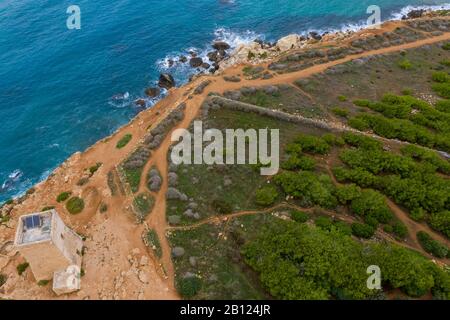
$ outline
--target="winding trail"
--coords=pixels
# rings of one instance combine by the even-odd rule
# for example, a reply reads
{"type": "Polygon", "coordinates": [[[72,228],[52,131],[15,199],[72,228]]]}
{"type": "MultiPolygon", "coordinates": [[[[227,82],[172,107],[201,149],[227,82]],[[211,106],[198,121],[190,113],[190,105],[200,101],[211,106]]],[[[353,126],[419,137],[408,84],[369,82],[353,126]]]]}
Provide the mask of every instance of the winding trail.
{"type": "MultiPolygon", "coordinates": [[[[224,216],[212,217],[197,224],[187,227],[168,227],[166,219],[166,194],[168,187],[167,179],[168,169],[168,152],[171,145],[171,133],[177,129],[187,129],[199,113],[200,108],[205,98],[212,92],[216,92],[222,94],[226,91],[239,89],[244,86],[259,86],[292,83],[299,79],[308,77],[314,74],[322,72],[331,67],[353,60],[376,55],[381,55],[418,47],[443,41],[450,40],[450,32],[442,35],[424,39],[414,42],[365,52],[311,67],[306,69],[290,73],[276,74],[270,79],[259,79],[253,80],[243,79],[238,83],[224,81],[223,76],[237,75],[242,73],[242,65],[227,68],[221,75],[216,76],[204,75],[199,77],[183,87],[172,89],[163,104],[168,107],[165,112],[166,116],[182,102],[186,103],[185,118],[170,131],[160,146],[152,155],[144,169],[139,188],[139,192],[148,191],[146,187],[146,176],[149,169],[154,165],[159,171],[163,180],[160,191],[155,194],[155,205],[153,210],[146,221],[148,227],[155,230],[159,238],[162,249],[162,257],[160,261],[166,275],[170,289],[174,288],[175,273],[171,258],[171,249],[167,237],[167,231],[176,230],[183,228],[193,228],[206,223],[219,222],[224,216]],[[198,95],[193,94],[194,88],[207,79],[211,81],[202,94],[198,95]]],[[[412,230],[412,226],[417,226],[416,222],[412,223],[401,209],[393,207],[395,212],[402,221],[407,222],[408,230],[412,230]]],[[[388,235],[381,232],[383,237],[406,247],[423,252],[423,249],[397,241],[388,235]]],[[[259,213],[262,211],[243,211],[226,216],[231,218],[249,214],[259,213]]],[[[418,230],[431,231],[421,224],[418,230]]],[[[269,211],[275,208],[264,210],[269,211]]],[[[267,63],[262,66],[267,67],[267,63]]],[[[338,218],[337,214],[332,214],[338,218]]]]}

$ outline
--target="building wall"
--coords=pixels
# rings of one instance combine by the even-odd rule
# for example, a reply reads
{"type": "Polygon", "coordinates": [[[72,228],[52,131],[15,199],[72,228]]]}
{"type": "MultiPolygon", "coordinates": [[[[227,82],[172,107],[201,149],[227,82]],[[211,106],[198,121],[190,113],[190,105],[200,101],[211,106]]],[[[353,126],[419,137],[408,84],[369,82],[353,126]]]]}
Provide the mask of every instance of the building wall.
{"type": "Polygon", "coordinates": [[[50,240],[42,243],[32,244],[20,247],[20,252],[24,257],[29,264],[34,276],[36,281],[43,280],[49,280],[53,278],[53,274],[56,270],[60,270],[65,269],[71,264],[69,261],[50,240]]]}

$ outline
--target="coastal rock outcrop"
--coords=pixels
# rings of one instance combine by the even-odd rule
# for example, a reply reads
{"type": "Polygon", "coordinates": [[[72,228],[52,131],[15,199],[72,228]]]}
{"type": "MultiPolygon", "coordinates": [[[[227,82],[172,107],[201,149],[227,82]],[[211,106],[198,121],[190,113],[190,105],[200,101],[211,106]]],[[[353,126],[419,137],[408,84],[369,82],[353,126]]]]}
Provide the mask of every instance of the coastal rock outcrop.
{"type": "Polygon", "coordinates": [[[221,50],[226,50],[230,49],[230,45],[227,43],[223,41],[217,41],[213,43],[212,47],[216,50],[220,51],[221,50]]]}
{"type": "Polygon", "coordinates": [[[153,98],[159,95],[160,93],[160,89],[156,87],[150,87],[145,90],[145,94],[149,97],[153,98]]]}
{"type": "Polygon", "coordinates": [[[198,57],[195,57],[190,59],[190,63],[189,61],[191,67],[196,68],[202,66],[203,62],[202,58],[198,57]]]}
{"type": "Polygon", "coordinates": [[[165,73],[164,73],[160,75],[158,85],[163,88],[168,89],[169,89],[175,86],[175,81],[172,75],[165,73]]]}
{"type": "Polygon", "coordinates": [[[296,48],[300,47],[301,41],[301,39],[299,35],[295,34],[291,34],[278,40],[276,45],[281,51],[285,51],[296,48]]]}

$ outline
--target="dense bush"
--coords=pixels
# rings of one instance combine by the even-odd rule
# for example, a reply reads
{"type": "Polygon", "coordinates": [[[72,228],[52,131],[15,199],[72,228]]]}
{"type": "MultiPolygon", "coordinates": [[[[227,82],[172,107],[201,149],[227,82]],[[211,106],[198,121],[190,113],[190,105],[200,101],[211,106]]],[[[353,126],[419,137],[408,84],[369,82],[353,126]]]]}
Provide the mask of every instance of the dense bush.
{"type": "Polygon", "coordinates": [[[450,78],[447,72],[441,71],[437,71],[432,74],[432,80],[436,82],[441,83],[449,82],[450,78]]]}
{"type": "Polygon", "coordinates": [[[450,83],[436,83],[432,85],[433,92],[434,91],[441,97],[446,99],[450,99],[450,83]]]}
{"type": "Polygon", "coordinates": [[[322,138],[310,135],[301,135],[295,139],[295,143],[300,145],[301,146],[303,151],[310,153],[317,154],[327,154],[330,150],[330,145],[323,139],[322,138]]]}
{"type": "Polygon", "coordinates": [[[439,111],[447,113],[450,113],[450,100],[440,100],[435,103],[435,108],[439,111]]]}
{"type": "Polygon", "coordinates": [[[59,194],[56,199],[58,203],[66,201],[70,196],[73,193],[69,192],[63,192],[59,194]]]}
{"type": "Polygon", "coordinates": [[[66,208],[69,212],[71,214],[77,214],[82,212],[84,208],[85,205],[83,199],[82,199],[78,197],[73,197],[69,199],[66,204],[66,208]]]}
{"type": "Polygon", "coordinates": [[[271,185],[266,185],[256,191],[256,202],[258,205],[265,206],[269,206],[273,204],[277,198],[278,197],[278,193],[277,188],[271,185]]]}
{"type": "Polygon", "coordinates": [[[334,107],[332,110],[333,113],[338,116],[346,118],[347,117],[349,113],[348,110],[338,107],[334,107]]]}
{"type": "Polygon", "coordinates": [[[396,237],[403,239],[404,238],[408,235],[408,230],[406,226],[400,221],[397,221],[397,222],[393,224],[393,228],[392,232],[394,233],[396,237]]]}
{"type": "Polygon", "coordinates": [[[430,235],[425,232],[421,231],[420,230],[417,234],[417,239],[418,237],[419,242],[425,251],[431,254],[436,257],[440,258],[444,258],[448,256],[449,250],[446,246],[433,239],[430,235]]]}
{"type": "Polygon", "coordinates": [[[330,231],[333,225],[333,222],[331,218],[324,216],[320,216],[315,219],[315,225],[320,228],[327,231],[330,231]]]}
{"type": "Polygon", "coordinates": [[[450,211],[446,209],[446,211],[437,212],[432,214],[430,217],[430,225],[436,230],[441,232],[450,238],[450,211]]]}
{"type": "Polygon", "coordinates": [[[290,213],[292,220],[293,220],[299,223],[304,223],[308,221],[309,219],[309,217],[307,213],[300,211],[294,210],[290,212],[290,213]]]}
{"type": "Polygon", "coordinates": [[[177,281],[177,289],[180,294],[183,298],[189,299],[194,297],[200,290],[202,286],[201,280],[196,276],[191,276],[193,277],[188,277],[182,278],[177,281]]]}
{"type": "Polygon", "coordinates": [[[370,239],[375,233],[375,229],[373,226],[366,224],[357,223],[353,223],[351,226],[352,230],[352,233],[354,236],[366,239],[370,239]]]}
{"type": "Polygon", "coordinates": [[[370,149],[381,150],[382,148],[382,144],[380,141],[370,137],[359,134],[351,133],[352,132],[347,132],[343,134],[343,138],[345,142],[346,143],[352,146],[368,150],[370,149]]]}
{"type": "Polygon", "coordinates": [[[299,156],[296,154],[291,154],[288,159],[281,164],[281,167],[286,170],[308,170],[306,171],[313,170],[315,167],[316,163],[314,159],[310,157],[306,156],[299,156]]]}
{"type": "Polygon", "coordinates": [[[336,189],[336,196],[339,202],[340,203],[344,205],[348,204],[355,199],[361,196],[361,188],[354,184],[350,184],[348,185],[338,186],[336,189]]]}
{"type": "Polygon", "coordinates": [[[384,196],[378,192],[374,190],[369,189],[361,192],[360,196],[351,201],[351,209],[354,213],[363,217],[371,217],[375,219],[380,223],[388,223],[393,217],[392,213],[386,204],[384,196]]]}
{"type": "Polygon", "coordinates": [[[399,288],[407,294],[413,296],[421,296],[432,290],[435,295],[447,300],[450,296],[450,275],[436,266],[432,262],[412,251],[394,245],[384,244],[362,244],[336,230],[324,231],[319,228],[312,228],[304,224],[281,221],[262,230],[257,237],[253,239],[244,246],[242,252],[246,262],[260,275],[260,279],[263,285],[275,299],[302,299],[368,299],[375,295],[373,291],[367,289],[366,283],[367,277],[366,271],[368,265],[378,265],[383,271],[383,283],[392,288],[399,288]]]}
{"type": "Polygon", "coordinates": [[[301,200],[305,206],[319,205],[326,208],[333,208],[337,206],[337,201],[334,195],[334,186],[329,176],[323,175],[318,176],[311,172],[305,171],[300,172],[283,172],[274,177],[274,181],[281,186],[285,193],[301,200]]]}

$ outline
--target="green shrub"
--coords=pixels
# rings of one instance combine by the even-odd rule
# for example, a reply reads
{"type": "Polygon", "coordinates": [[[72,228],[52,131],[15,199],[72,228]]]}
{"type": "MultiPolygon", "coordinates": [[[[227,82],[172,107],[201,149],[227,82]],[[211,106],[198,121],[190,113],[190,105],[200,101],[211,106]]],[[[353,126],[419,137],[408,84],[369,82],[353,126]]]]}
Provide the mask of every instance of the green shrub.
{"type": "Polygon", "coordinates": [[[313,158],[305,156],[299,156],[296,154],[291,154],[288,159],[281,164],[281,167],[286,170],[304,170],[309,171],[314,169],[316,164],[315,160],[313,158]]]}
{"type": "Polygon", "coordinates": [[[81,213],[83,211],[85,204],[84,205],[84,200],[78,197],[73,197],[69,199],[66,204],[66,208],[69,212],[69,213],[74,215],[77,214],[81,213]]]}
{"type": "Polygon", "coordinates": [[[447,72],[441,71],[437,71],[432,74],[432,80],[439,83],[444,83],[449,82],[450,78],[447,72]]]}
{"type": "Polygon", "coordinates": [[[393,233],[393,226],[391,225],[385,225],[383,228],[383,230],[387,233],[393,233]]]}
{"type": "Polygon", "coordinates": [[[432,85],[432,89],[440,96],[443,98],[448,99],[450,99],[450,83],[446,82],[448,83],[436,83],[432,85]]]}
{"type": "Polygon", "coordinates": [[[354,222],[351,226],[352,230],[352,233],[354,236],[366,239],[370,239],[375,233],[375,229],[371,226],[367,224],[355,223],[354,222]]]}
{"type": "Polygon", "coordinates": [[[349,120],[348,123],[349,126],[360,131],[365,131],[369,129],[370,127],[368,123],[363,119],[360,117],[354,117],[349,120]]]}
{"type": "Polygon", "coordinates": [[[70,192],[63,192],[59,194],[56,199],[58,203],[64,202],[65,201],[70,197],[72,193],[70,192]]]}
{"type": "Polygon", "coordinates": [[[404,239],[408,234],[408,230],[407,228],[402,222],[398,221],[393,225],[393,233],[399,238],[404,239]]]}
{"type": "Polygon", "coordinates": [[[106,203],[101,203],[99,210],[100,210],[100,213],[105,213],[108,209],[108,207],[106,203]]]}
{"type": "Polygon", "coordinates": [[[436,257],[441,258],[443,258],[447,257],[449,250],[446,246],[433,239],[430,235],[425,232],[421,231],[420,230],[417,234],[417,239],[418,237],[419,242],[425,251],[431,254],[436,257]]]}
{"type": "Polygon", "coordinates": [[[435,103],[435,108],[439,111],[441,112],[450,113],[450,100],[440,100],[435,103]]]}
{"type": "Polygon", "coordinates": [[[331,218],[325,216],[321,216],[315,219],[315,225],[320,228],[327,231],[331,230],[332,226],[333,226],[333,222],[331,218]]]}
{"type": "Polygon", "coordinates": [[[339,95],[338,98],[339,101],[344,102],[348,100],[346,96],[342,95],[339,95]]]}
{"type": "Polygon", "coordinates": [[[431,215],[429,221],[430,225],[436,230],[441,232],[444,234],[448,237],[450,237],[450,211],[448,210],[446,211],[436,212],[431,215]]]}
{"type": "Polygon", "coordinates": [[[132,134],[126,134],[117,142],[116,147],[118,149],[120,149],[124,147],[130,142],[132,138],[132,134]]]}
{"type": "Polygon", "coordinates": [[[446,50],[450,50],[450,43],[445,43],[447,44],[442,45],[442,49],[446,50]]]}
{"type": "Polygon", "coordinates": [[[304,223],[308,221],[309,219],[309,217],[307,213],[300,211],[294,210],[290,212],[290,213],[292,220],[293,220],[299,223],[304,223]]]}
{"type": "Polygon", "coordinates": [[[342,108],[336,107],[332,109],[332,111],[335,115],[346,118],[347,117],[349,113],[348,110],[342,108]]]}
{"type": "Polygon", "coordinates": [[[338,186],[336,189],[336,196],[338,200],[341,204],[347,204],[357,198],[361,196],[361,188],[354,184],[348,184],[350,185],[346,185],[338,186]]]}
{"type": "Polygon", "coordinates": [[[414,220],[419,222],[424,220],[424,219],[426,215],[424,208],[419,207],[414,209],[410,211],[410,217],[414,220]]]}
{"type": "Polygon", "coordinates": [[[96,163],[93,167],[92,165],[89,169],[89,173],[90,171],[91,176],[103,165],[101,164],[103,163],[100,162],[96,163]]]}
{"type": "Polygon", "coordinates": [[[258,205],[265,206],[269,206],[273,204],[277,198],[278,197],[278,193],[277,188],[271,185],[266,185],[268,186],[263,186],[263,187],[256,191],[256,202],[258,205]]]}
{"type": "Polygon", "coordinates": [[[47,286],[50,282],[50,280],[41,280],[37,282],[37,285],[40,286],[47,286]]]}
{"type": "Polygon", "coordinates": [[[399,60],[398,65],[399,67],[404,70],[411,70],[413,67],[412,63],[408,59],[404,59],[400,61],[399,60]]]}
{"type": "Polygon", "coordinates": [[[55,209],[55,206],[46,206],[41,209],[42,212],[49,211],[55,209]]]}
{"type": "Polygon", "coordinates": [[[375,219],[381,223],[387,223],[393,218],[393,214],[387,206],[385,201],[385,197],[380,193],[374,190],[370,189],[361,192],[360,196],[354,199],[351,203],[351,210],[358,215],[365,217],[363,218],[371,217],[375,219]]]}
{"type": "Polygon", "coordinates": [[[330,145],[323,139],[322,138],[310,135],[300,135],[295,139],[295,143],[300,145],[301,146],[303,151],[315,154],[327,154],[330,150],[330,145]]]}
{"type": "Polygon", "coordinates": [[[19,275],[21,275],[26,271],[29,266],[29,263],[28,262],[24,262],[26,263],[19,264],[16,268],[19,275]]]}
{"type": "Polygon", "coordinates": [[[201,281],[197,276],[193,276],[191,277],[183,278],[178,280],[177,282],[178,286],[177,287],[178,291],[183,298],[188,299],[194,297],[198,292],[201,289],[202,285],[201,281]]]}

